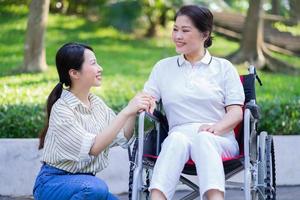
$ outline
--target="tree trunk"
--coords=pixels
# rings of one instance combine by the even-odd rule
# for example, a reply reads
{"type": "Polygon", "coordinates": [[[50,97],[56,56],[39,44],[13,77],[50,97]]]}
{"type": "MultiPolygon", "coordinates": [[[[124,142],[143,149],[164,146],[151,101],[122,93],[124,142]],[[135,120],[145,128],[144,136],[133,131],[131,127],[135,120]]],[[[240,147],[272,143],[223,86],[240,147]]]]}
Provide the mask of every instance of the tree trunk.
{"type": "Polygon", "coordinates": [[[45,71],[47,68],[44,45],[44,33],[46,28],[46,24],[48,15],[50,0],[32,0],[30,5],[29,20],[28,18],[26,37],[24,56],[24,62],[23,66],[25,71],[30,72],[36,72],[45,71]]]}
{"type": "Polygon", "coordinates": [[[290,15],[292,23],[292,24],[296,24],[295,25],[300,22],[300,5],[299,0],[289,0],[290,10],[290,15]]]}
{"type": "Polygon", "coordinates": [[[263,40],[263,20],[262,16],[263,12],[262,6],[263,0],[249,0],[249,7],[245,23],[244,28],[242,39],[240,44],[240,48],[236,54],[232,56],[231,60],[235,63],[239,63],[247,61],[254,65],[258,68],[262,68],[265,64],[265,59],[262,52],[263,40]]]}
{"type": "Polygon", "coordinates": [[[275,15],[280,15],[280,4],[279,0],[272,0],[271,4],[272,2],[272,8],[271,13],[275,15]]]}

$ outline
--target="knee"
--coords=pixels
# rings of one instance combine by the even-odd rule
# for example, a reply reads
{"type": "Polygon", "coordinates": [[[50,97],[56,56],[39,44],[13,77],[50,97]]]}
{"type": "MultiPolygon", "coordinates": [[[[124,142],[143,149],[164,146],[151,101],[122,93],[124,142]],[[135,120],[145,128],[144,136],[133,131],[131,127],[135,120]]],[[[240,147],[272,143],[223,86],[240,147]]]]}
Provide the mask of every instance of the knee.
{"type": "Polygon", "coordinates": [[[205,131],[201,131],[203,132],[199,132],[196,138],[197,145],[202,146],[206,146],[210,144],[214,143],[214,135],[212,133],[205,131]]]}
{"type": "Polygon", "coordinates": [[[164,145],[169,147],[167,148],[171,148],[173,147],[177,149],[184,149],[188,148],[188,142],[184,135],[182,133],[178,132],[172,132],[174,133],[170,133],[169,136],[168,136],[163,144],[164,145]]]}
{"type": "Polygon", "coordinates": [[[109,191],[108,187],[104,181],[98,179],[90,183],[85,185],[86,195],[89,197],[86,199],[93,199],[106,200],[108,195],[109,195],[109,191]]]}

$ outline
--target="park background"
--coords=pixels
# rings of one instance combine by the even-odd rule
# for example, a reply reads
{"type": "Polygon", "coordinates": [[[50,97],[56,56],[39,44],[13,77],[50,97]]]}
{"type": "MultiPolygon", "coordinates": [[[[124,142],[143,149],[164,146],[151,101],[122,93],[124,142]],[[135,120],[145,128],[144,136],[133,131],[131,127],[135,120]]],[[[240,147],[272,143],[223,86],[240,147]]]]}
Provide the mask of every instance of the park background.
{"type": "Polygon", "coordinates": [[[37,138],[45,119],[45,103],[50,92],[58,82],[58,78],[55,66],[55,55],[58,48],[63,44],[71,41],[89,44],[94,48],[98,62],[104,69],[102,86],[92,91],[104,99],[107,104],[116,112],[120,111],[133,96],[142,89],[144,83],[149,75],[154,64],[159,60],[166,57],[176,55],[175,49],[171,39],[171,33],[175,11],[183,4],[196,4],[209,7],[214,13],[214,35],[213,45],[209,49],[212,55],[227,58],[235,64],[240,74],[246,74],[248,65],[253,64],[258,68],[257,72],[264,86],[257,85],[257,101],[261,108],[262,117],[258,127],[259,131],[264,130],[273,135],[300,135],[300,27],[300,5],[298,0],[168,0],[124,0],[120,1],[104,0],[0,0],[0,138],[37,138]]]}

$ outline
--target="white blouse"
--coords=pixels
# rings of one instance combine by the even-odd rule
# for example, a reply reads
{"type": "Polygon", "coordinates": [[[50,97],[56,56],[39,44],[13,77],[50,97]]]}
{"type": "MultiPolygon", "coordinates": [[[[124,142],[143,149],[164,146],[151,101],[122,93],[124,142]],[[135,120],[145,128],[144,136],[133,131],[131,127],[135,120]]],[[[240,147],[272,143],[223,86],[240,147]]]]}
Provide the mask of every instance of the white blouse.
{"type": "Polygon", "coordinates": [[[233,104],[244,105],[244,94],[243,87],[236,69],[228,60],[211,56],[209,52],[206,50],[205,56],[199,61],[193,65],[181,55],[167,58],[159,61],[154,67],[147,82],[144,84],[144,91],[155,97],[157,101],[162,100],[165,112],[169,123],[170,129],[176,126],[191,123],[214,123],[222,119],[225,114],[225,107],[233,104]]]}

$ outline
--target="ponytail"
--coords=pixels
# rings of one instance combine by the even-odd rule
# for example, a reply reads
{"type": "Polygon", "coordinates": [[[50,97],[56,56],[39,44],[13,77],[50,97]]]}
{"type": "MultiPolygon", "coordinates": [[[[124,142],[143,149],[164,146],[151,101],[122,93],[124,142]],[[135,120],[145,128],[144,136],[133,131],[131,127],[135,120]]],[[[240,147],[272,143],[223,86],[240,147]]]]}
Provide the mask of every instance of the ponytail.
{"type": "Polygon", "coordinates": [[[59,82],[52,91],[49,96],[47,100],[46,111],[46,116],[45,125],[41,132],[40,131],[39,138],[40,140],[38,149],[42,149],[44,146],[44,142],[47,131],[49,126],[49,122],[50,114],[53,104],[60,98],[63,88],[63,83],[59,82]]]}

